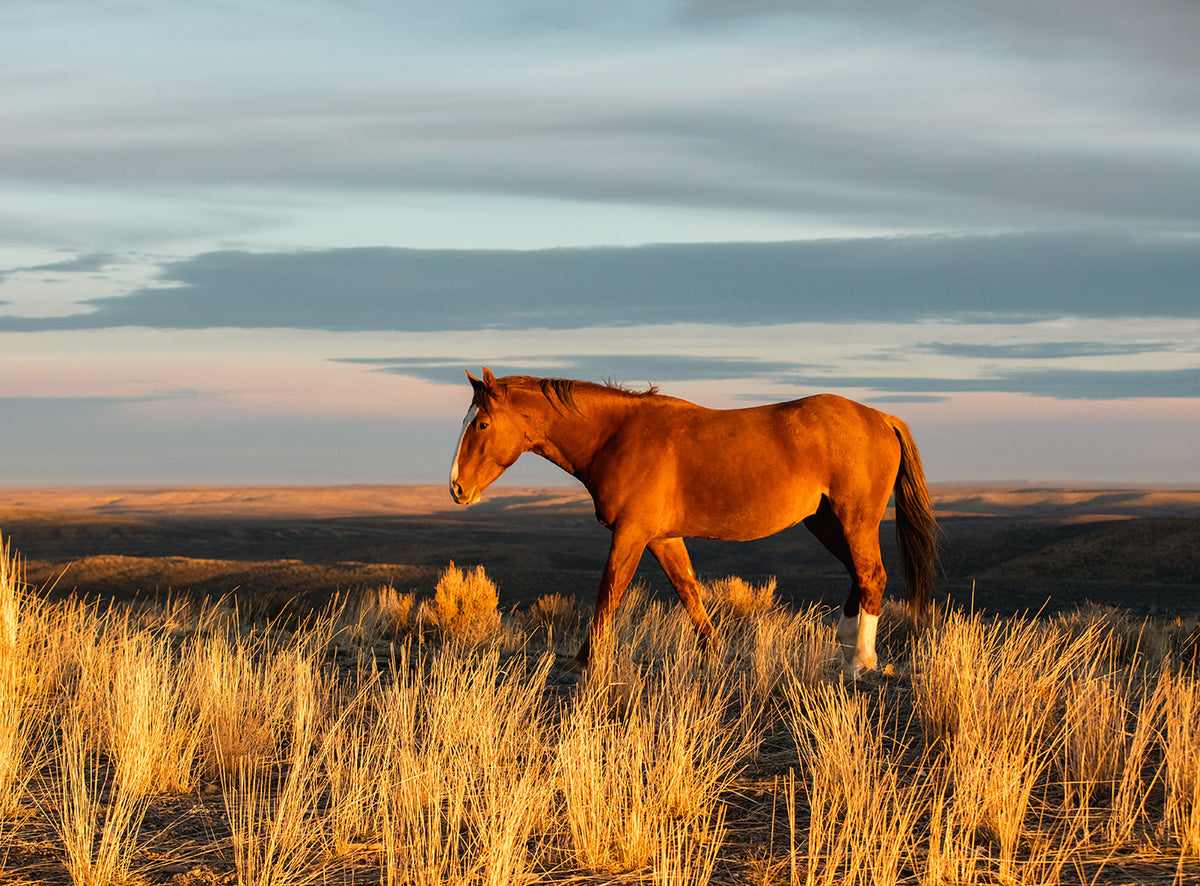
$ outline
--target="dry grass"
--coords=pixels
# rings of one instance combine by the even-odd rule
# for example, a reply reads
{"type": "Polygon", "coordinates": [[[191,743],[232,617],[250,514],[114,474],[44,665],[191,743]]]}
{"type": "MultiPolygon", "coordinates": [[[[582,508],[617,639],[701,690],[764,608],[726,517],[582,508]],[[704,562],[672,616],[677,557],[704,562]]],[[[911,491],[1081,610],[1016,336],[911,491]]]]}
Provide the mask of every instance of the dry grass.
{"type": "Polygon", "coordinates": [[[127,790],[140,794],[187,793],[196,787],[194,765],[202,739],[197,697],[186,670],[180,668],[168,637],[161,633],[124,626],[111,641],[111,655],[102,657],[88,679],[102,683],[87,687],[87,693],[97,707],[91,717],[102,726],[106,749],[116,768],[116,779],[127,790]]]}
{"type": "Polygon", "coordinates": [[[554,784],[548,736],[549,722],[543,692],[551,661],[545,658],[529,667],[523,658],[502,662],[496,651],[462,657],[453,654],[416,662],[404,655],[384,678],[377,701],[381,765],[375,777],[382,788],[378,824],[384,836],[384,867],[388,883],[519,883],[534,862],[528,845],[549,816],[554,784]]]}
{"type": "Polygon", "coordinates": [[[1166,808],[1164,817],[1167,830],[1178,843],[1183,857],[1194,859],[1200,858],[1200,688],[1193,677],[1164,670],[1159,684],[1164,702],[1164,744],[1166,808]]]}
{"type": "Polygon", "coordinates": [[[560,649],[573,653],[581,641],[591,614],[589,609],[581,605],[576,598],[554,593],[541,596],[527,608],[514,613],[517,624],[532,642],[543,644],[547,651],[554,652],[560,649]]]}
{"type": "Polygon", "coordinates": [[[76,603],[49,603],[22,582],[19,563],[6,549],[0,559],[0,841],[0,878],[99,885],[172,880],[160,867],[177,852],[163,810],[182,807],[208,821],[187,849],[199,867],[174,882],[266,884],[325,882],[490,886],[537,882],[695,884],[1034,884],[1132,882],[1147,876],[1108,875],[1122,863],[1138,863],[1160,882],[1183,881],[1200,858],[1200,688],[1186,652],[1192,624],[1133,623],[1118,612],[1096,608],[1055,620],[946,613],[921,631],[894,607],[885,612],[880,645],[896,672],[845,684],[838,673],[831,612],[777,604],[771,588],[728,579],[713,589],[720,652],[704,654],[683,611],[633,588],[583,682],[567,683],[552,654],[579,640],[587,609],[556,595],[501,621],[494,586],[481,569],[446,569],[431,602],[386,585],[321,611],[249,627],[228,604],[96,609],[76,603]]]}
{"type": "MultiPolygon", "coordinates": [[[[20,562],[6,544],[0,545],[0,817],[16,813],[30,779],[37,768],[34,758],[42,725],[40,721],[40,695],[33,647],[35,639],[31,630],[32,615],[30,611],[32,604],[25,586],[20,562]]],[[[0,840],[5,833],[0,822],[0,840]]]]}
{"type": "Polygon", "coordinates": [[[776,580],[773,576],[761,585],[755,586],[736,576],[730,576],[707,583],[707,590],[714,609],[718,613],[725,613],[737,618],[746,618],[766,612],[775,605],[776,580]]]}
{"type": "Polygon", "coordinates": [[[383,641],[403,640],[420,630],[420,610],[415,593],[398,591],[392,584],[377,587],[362,594],[357,603],[356,618],[345,627],[352,640],[364,646],[371,646],[383,641]]]}
{"type": "Polygon", "coordinates": [[[603,644],[593,653],[602,659],[591,671],[583,690],[567,716],[559,746],[563,806],[569,831],[571,851],[582,866],[593,871],[616,873],[640,870],[654,858],[666,833],[684,846],[689,871],[696,863],[689,846],[709,838],[709,823],[718,821],[720,800],[753,742],[753,720],[747,718],[735,688],[694,658],[677,660],[653,676],[603,644]]]}
{"type": "Polygon", "coordinates": [[[112,886],[128,882],[139,829],[148,804],[140,785],[128,786],[115,776],[105,783],[99,743],[89,730],[84,710],[68,710],[60,726],[56,805],[50,813],[54,828],[62,842],[65,865],[75,886],[112,886]]]}

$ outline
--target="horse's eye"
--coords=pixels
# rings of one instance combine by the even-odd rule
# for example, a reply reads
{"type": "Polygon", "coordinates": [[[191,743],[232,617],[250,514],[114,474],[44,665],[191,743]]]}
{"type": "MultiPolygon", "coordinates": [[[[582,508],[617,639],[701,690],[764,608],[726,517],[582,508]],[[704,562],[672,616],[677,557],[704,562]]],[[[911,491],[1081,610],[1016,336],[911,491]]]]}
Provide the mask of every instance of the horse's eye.
{"type": "Polygon", "coordinates": [[[476,425],[478,430],[485,430],[488,426],[488,422],[480,422],[476,425]]]}

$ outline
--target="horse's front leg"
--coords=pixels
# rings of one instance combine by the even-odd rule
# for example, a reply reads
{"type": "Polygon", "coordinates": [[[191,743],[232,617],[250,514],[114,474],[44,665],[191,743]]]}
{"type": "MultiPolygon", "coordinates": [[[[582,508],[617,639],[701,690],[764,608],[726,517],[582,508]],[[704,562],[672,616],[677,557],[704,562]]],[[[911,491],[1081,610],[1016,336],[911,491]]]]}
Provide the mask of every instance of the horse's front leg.
{"type": "Polygon", "coordinates": [[[646,544],[645,536],[634,532],[614,528],[609,554],[602,577],[589,633],[569,667],[573,671],[582,672],[588,665],[594,640],[608,629],[612,616],[635,573],[646,544]]]}
{"type": "Polygon", "coordinates": [[[707,650],[716,648],[718,641],[714,628],[702,601],[701,586],[695,575],[684,541],[680,538],[668,538],[650,542],[648,547],[663,569],[686,609],[699,635],[701,646],[707,650]]]}

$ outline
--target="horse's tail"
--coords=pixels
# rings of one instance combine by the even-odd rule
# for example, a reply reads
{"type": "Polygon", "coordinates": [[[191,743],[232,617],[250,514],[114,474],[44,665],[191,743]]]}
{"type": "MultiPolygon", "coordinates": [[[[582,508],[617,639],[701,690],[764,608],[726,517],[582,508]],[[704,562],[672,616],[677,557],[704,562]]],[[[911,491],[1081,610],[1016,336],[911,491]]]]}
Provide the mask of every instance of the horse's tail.
{"type": "Polygon", "coordinates": [[[930,592],[935,583],[939,565],[938,539],[940,532],[934,516],[920,456],[907,424],[894,416],[887,417],[901,445],[901,459],[894,487],[896,533],[910,610],[919,615],[927,610],[930,592]]]}

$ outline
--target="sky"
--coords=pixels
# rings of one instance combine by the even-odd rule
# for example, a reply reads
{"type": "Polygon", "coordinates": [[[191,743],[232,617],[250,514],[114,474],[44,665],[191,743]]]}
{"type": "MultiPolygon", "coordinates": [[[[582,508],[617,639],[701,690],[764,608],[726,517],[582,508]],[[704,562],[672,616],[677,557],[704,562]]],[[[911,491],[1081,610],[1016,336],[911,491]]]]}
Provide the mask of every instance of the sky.
{"type": "MultiPolygon", "coordinates": [[[[444,483],[470,393],[463,370],[621,380],[724,409],[835,391],[907,419],[933,482],[1200,483],[1200,53],[1200,6],[1192,0],[735,0],[491,0],[444,4],[364,1],[0,0],[0,416],[0,485],[444,483]]],[[[505,478],[519,484],[573,483],[554,467],[527,455],[505,478]]]]}

